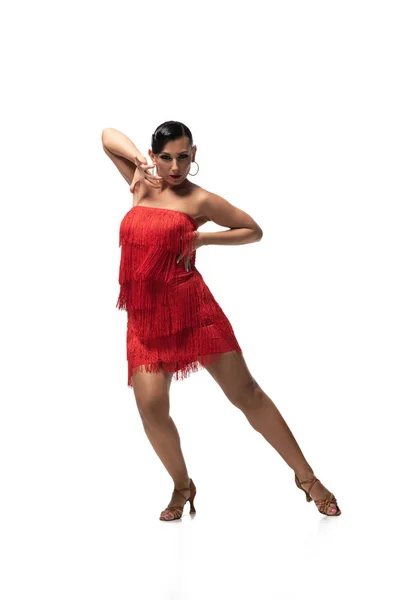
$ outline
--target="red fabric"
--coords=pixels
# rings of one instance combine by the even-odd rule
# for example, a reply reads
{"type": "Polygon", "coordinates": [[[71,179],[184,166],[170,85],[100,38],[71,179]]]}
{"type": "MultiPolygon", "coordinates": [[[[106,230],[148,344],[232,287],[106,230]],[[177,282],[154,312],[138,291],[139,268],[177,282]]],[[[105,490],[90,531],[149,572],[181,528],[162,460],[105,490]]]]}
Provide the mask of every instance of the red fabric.
{"type": "Polygon", "coordinates": [[[189,215],[176,210],[136,205],[122,219],[119,236],[121,255],[119,274],[120,291],[116,307],[128,311],[127,335],[128,386],[132,387],[132,374],[140,371],[153,372],[162,370],[174,373],[175,380],[183,379],[218,360],[221,353],[235,350],[242,353],[230,323],[195,266],[196,252],[193,248],[198,225],[189,215]],[[177,265],[176,260],[180,254],[190,255],[191,269],[186,273],[184,257],[177,265]]]}

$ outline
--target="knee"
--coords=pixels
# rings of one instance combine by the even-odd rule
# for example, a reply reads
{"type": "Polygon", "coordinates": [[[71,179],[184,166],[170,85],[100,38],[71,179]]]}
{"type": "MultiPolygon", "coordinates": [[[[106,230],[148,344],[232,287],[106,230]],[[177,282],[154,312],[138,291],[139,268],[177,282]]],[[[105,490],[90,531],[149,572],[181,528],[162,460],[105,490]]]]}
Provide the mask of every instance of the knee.
{"type": "Polygon", "coordinates": [[[154,425],[165,422],[169,417],[169,399],[163,396],[153,395],[151,396],[136,396],[136,402],[138,409],[140,415],[144,425],[154,425]]]}
{"type": "Polygon", "coordinates": [[[233,394],[229,397],[230,401],[238,408],[244,412],[257,409],[262,405],[263,401],[264,393],[254,378],[250,378],[246,383],[235,390],[233,394]]]}

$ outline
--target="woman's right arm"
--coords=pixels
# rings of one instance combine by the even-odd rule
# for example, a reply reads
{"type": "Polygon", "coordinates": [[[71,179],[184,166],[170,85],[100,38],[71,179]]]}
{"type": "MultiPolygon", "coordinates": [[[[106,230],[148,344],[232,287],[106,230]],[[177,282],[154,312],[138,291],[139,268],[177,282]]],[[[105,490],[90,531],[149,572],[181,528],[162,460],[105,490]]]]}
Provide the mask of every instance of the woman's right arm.
{"type": "Polygon", "coordinates": [[[136,169],[135,159],[139,159],[143,163],[147,164],[147,160],[128,137],[121,132],[113,128],[105,128],[102,132],[102,141],[103,149],[116,166],[126,181],[131,185],[136,169]]]}

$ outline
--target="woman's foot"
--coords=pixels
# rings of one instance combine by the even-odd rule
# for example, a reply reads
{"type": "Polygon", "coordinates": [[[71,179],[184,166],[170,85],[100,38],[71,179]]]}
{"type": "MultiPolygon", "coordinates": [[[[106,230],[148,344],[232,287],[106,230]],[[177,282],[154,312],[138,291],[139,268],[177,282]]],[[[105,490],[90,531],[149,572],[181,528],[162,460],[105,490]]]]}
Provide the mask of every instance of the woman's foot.
{"type": "Polygon", "coordinates": [[[302,489],[304,489],[311,497],[316,504],[320,512],[329,515],[337,515],[341,513],[334,496],[318,479],[313,483],[315,476],[313,472],[307,472],[305,473],[296,474],[302,489]]]}
{"type": "Polygon", "coordinates": [[[190,487],[190,478],[186,479],[188,480],[178,483],[180,484],[175,483],[175,487],[170,501],[166,509],[163,510],[161,514],[162,520],[171,520],[175,519],[177,515],[176,511],[167,512],[169,507],[181,507],[183,512],[183,508],[189,498],[191,494],[190,487]]]}

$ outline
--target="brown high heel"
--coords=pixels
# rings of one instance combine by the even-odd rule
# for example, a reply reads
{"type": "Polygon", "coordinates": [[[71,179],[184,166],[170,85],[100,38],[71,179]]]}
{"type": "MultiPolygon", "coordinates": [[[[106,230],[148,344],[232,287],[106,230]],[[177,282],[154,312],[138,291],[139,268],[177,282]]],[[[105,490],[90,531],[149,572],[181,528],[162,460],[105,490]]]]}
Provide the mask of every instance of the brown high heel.
{"type": "Polygon", "coordinates": [[[178,491],[182,495],[185,500],[184,506],[169,506],[161,512],[160,520],[167,521],[172,521],[178,519],[182,517],[184,507],[187,501],[191,502],[190,503],[190,514],[196,513],[196,510],[194,506],[194,499],[197,491],[194,483],[192,479],[190,479],[190,486],[185,488],[178,489],[174,488],[174,491],[178,491]],[[182,491],[190,491],[190,495],[187,499],[182,492],[182,491]],[[171,514],[174,518],[166,518],[166,514],[171,514]]]}
{"type": "MultiPolygon", "coordinates": [[[[314,500],[319,512],[327,516],[338,516],[342,513],[337,503],[335,496],[331,493],[324,499],[318,500],[314,500]],[[330,507],[331,503],[335,504],[336,511],[335,513],[327,512],[330,507]]],[[[310,479],[300,482],[300,481],[295,473],[295,481],[298,488],[302,490],[306,494],[306,498],[307,502],[311,502],[313,500],[309,493],[311,489],[316,482],[320,482],[315,476],[310,479]],[[311,485],[307,491],[303,488],[301,484],[306,484],[311,482],[311,485]]]]}

